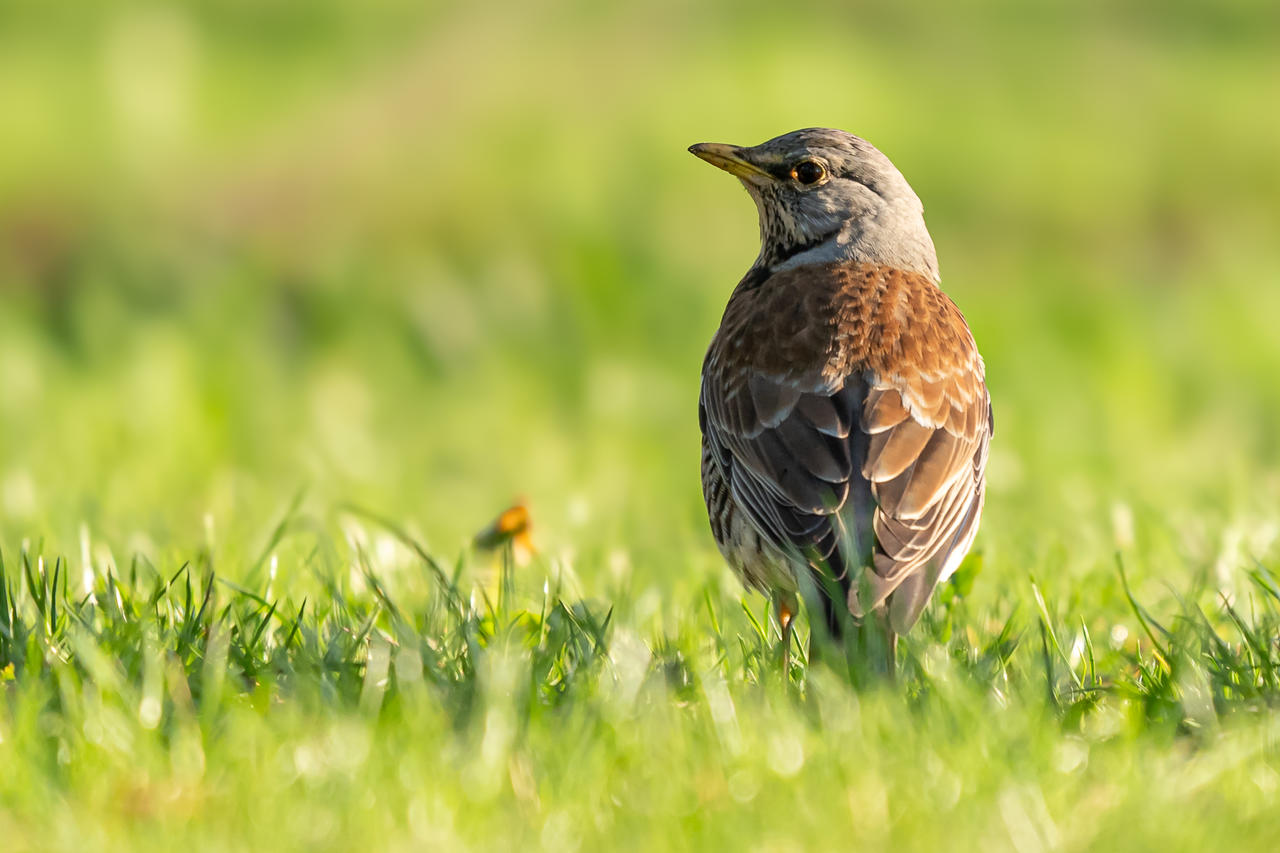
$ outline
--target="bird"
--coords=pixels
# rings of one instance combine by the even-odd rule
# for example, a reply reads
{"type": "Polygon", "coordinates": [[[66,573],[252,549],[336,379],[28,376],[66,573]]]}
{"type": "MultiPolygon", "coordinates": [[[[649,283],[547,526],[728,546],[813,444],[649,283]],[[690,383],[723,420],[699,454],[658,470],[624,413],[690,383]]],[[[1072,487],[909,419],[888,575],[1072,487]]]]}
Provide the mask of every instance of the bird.
{"type": "Polygon", "coordinates": [[[818,601],[810,620],[838,641],[853,627],[852,644],[879,671],[894,676],[897,640],[916,623],[936,587],[954,573],[973,543],[984,503],[986,464],[994,424],[983,359],[960,309],[941,289],[937,255],[918,196],[889,158],[864,139],[832,128],[806,128],[748,147],[717,143],[694,144],[689,152],[738,178],[758,207],[760,253],[732,292],[703,362],[699,400],[702,490],[713,535],[725,560],[745,582],[772,597],[780,629],[784,673],[791,674],[790,638],[801,598],[818,601]]]}

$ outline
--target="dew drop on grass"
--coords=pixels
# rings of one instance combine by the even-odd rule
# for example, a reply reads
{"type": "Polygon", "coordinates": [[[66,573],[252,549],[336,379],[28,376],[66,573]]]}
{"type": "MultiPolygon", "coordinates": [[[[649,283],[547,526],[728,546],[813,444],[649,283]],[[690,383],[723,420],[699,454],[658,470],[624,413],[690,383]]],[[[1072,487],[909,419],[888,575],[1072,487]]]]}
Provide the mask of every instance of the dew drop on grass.
{"type": "Polygon", "coordinates": [[[144,728],[150,729],[154,729],[159,723],[162,713],[162,705],[158,696],[152,695],[147,695],[141,701],[139,707],[139,719],[144,728]]]}

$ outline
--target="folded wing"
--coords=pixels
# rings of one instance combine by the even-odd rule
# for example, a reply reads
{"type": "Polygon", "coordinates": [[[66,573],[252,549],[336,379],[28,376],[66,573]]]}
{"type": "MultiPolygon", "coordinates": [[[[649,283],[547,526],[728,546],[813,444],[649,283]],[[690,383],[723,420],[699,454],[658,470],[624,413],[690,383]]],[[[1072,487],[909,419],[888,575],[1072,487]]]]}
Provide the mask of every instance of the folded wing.
{"type": "Polygon", "coordinates": [[[901,634],[915,622],[935,585],[952,573],[972,542],[981,508],[991,417],[981,362],[958,309],[928,281],[906,282],[911,287],[929,289],[923,298],[895,297],[892,284],[868,291],[866,278],[837,275],[804,281],[792,276],[765,281],[756,300],[800,305],[799,315],[823,315],[811,302],[825,297],[833,309],[878,297],[864,312],[834,310],[835,324],[773,322],[766,330],[756,327],[759,317],[778,317],[779,309],[771,304],[731,304],[704,369],[699,412],[710,463],[729,490],[732,501],[762,537],[784,553],[843,579],[855,617],[887,601],[892,625],[901,634]],[[738,343],[764,333],[774,335],[772,345],[751,347],[738,343]],[[877,310],[888,308],[900,322],[877,321],[877,310]],[[860,288],[852,293],[831,292],[838,286],[860,288]],[[752,352],[751,358],[733,360],[737,352],[752,352]],[[804,288],[788,296],[785,287],[804,288]],[[900,321],[906,304],[909,323],[900,321]]]}

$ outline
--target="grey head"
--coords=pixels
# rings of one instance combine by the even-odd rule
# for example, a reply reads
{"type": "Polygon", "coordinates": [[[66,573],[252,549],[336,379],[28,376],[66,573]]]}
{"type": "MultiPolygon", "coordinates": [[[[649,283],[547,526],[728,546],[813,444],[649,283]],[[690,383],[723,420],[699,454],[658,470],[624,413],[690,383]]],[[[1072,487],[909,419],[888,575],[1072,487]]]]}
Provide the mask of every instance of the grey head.
{"type": "Polygon", "coordinates": [[[791,132],[750,148],[717,143],[702,143],[689,147],[694,155],[740,178],[758,207],[762,248],[755,266],[777,270],[806,264],[848,260],[887,265],[922,273],[937,281],[939,274],[935,249],[924,222],[922,202],[889,159],[866,140],[837,129],[811,128],[791,132]]]}

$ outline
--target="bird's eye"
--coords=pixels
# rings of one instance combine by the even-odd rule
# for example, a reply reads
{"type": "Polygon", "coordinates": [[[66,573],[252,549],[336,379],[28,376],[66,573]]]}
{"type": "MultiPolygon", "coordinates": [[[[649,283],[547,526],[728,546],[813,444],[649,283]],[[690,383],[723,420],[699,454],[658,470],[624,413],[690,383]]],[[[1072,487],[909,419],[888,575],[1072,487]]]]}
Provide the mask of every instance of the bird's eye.
{"type": "Polygon", "coordinates": [[[791,171],[791,177],[795,180],[804,185],[813,185],[820,181],[825,175],[825,170],[821,164],[811,160],[805,160],[795,165],[791,171]]]}

